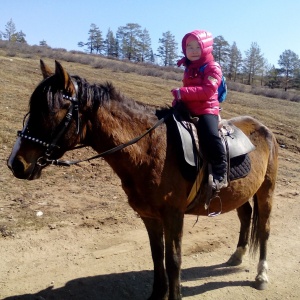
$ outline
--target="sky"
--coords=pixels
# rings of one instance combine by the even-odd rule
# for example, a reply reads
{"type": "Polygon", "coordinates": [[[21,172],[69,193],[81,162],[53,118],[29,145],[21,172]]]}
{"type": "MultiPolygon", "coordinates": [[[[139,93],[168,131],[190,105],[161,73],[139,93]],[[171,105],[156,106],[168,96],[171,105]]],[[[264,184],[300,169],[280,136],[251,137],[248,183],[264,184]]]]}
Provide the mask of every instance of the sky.
{"type": "Polygon", "coordinates": [[[113,0],[0,0],[0,31],[5,31],[6,24],[12,19],[16,27],[16,31],[21,31],[26,34],[25,39],[29,45],[38,45],[44,39],[51,48],[63,48],[67,50],[84,50],[77,46],[78,42],[88,42],[88,32],[92,23],[96,24],[105,39],[108,29],[111,29],[115,35],[118,27],[124,26],[128,23],[138,23],[142,29],[147,29],[151,38],[152,48],[155,54],[159,45],[159,40],[165,32],[170,31],[178,44],[178,54],[181,54],[181,40],[185,34],[196,29],[204,29],[212,32],[213,36],[222,36],[231,46],[234,41],[245,58],[245,51],[250,49],[252,42],[257,43],[263,55],[271,65],[278,66],[279,56],[286,50],[290,50],[300,56],[300,1],[296,0],[275,1],[271,0],[216,0],[212,1],[194,0],[181,1],[175,0],[113,0]]]}

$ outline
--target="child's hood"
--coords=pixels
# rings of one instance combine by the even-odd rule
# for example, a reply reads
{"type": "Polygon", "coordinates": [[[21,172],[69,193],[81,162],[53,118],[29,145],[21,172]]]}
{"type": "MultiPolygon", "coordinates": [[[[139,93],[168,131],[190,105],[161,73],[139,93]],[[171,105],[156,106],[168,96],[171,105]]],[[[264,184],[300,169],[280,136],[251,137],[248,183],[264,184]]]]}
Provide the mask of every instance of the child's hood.
{"type": "Polygon", "coordinates": [[[213,37],[211,33],[207,31],[203,30],[195,30],[191,32],[186,34],[183,38],[182,41],[182,49],[185,56],[186,56],[186,44],[187,38],[191,35],[192,35],[196,38],[200,45],[201,49],[201,58],[205,57],[206,56],[211,53],[212,53],[213,49],[213,37]]]}

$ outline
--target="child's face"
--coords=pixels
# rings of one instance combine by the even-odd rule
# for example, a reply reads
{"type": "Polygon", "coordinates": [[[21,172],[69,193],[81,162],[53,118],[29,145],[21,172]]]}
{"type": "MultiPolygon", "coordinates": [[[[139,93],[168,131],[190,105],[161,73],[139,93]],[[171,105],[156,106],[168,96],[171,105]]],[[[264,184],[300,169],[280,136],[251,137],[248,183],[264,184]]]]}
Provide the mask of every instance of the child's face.
{"type": "Polygon", "coordinates": [[[190,61],[194,61],[200,59],[201,55],[201,49],[199,44],[198,41],[194,40],[190,42],[189,42],[186,47],[186,56],[190,61]]]}

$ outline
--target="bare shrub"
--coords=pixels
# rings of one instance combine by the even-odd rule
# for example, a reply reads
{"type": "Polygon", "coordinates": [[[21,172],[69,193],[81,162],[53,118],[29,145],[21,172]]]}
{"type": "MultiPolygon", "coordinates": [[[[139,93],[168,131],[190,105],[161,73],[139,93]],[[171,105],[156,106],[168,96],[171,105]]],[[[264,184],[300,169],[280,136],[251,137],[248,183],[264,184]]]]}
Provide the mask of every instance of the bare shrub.
{"type": "Polygon", "coordinates": [[[93,66],[93,65],[95,62],[95,58],[93,56],[85,55],[76,55],[77,61],[79,63],[93,66]]]}
{"type": "Polygon", "coordinates": [[[260,95],[271,98],[283,99],[284,100],[289,100],[293,101],[298,102],[297,99],[299,99],[300,98],[300,94],[280,89],[272,89],[265,87],[252,87],[251,92],[252,94],[256,95],[260,95]],[[293,99],[294,99],[296,100],[292,100],[293,99]]]}
{"type": "Polygon", "coordinates": [[[256,87],[252,87],[251,89],[251,93],[255,95],[261,95],[262,93],[260,88],[256,87]]]}
{"type": "Polygon", "coordinates": [[[227,85],[229,90],[231,90],[239,92],[244,92],[242,93],[246,92],[247,86],[243,84],[231,81],[228,81],[227,79],[227,85]]]}
{"type": "Polygon", "coordinates": [[[136,69],[136,67],[132,65],[132,67],[130,64],[125,63],[124,65],[123,63],[120,67],[120,71],[121,70],[126,73],[135,73],[136,69]]]}
{"type": "Polygon", "coordinates": [[[34,57],[34,54],[28,53],[26,53],[22,54],[21,52],[20,57],[25,58],[26,58],[30,59],[34,57]]]}
{"type": "Polygon", "coordinates": [[[278,91],[274,89],[265,89],[263,95],[267,97],[273,98],[277,98],[278,96],[278,91]]]}
{"type": "Polygon", "coordinates": [[[164,72],[162,78],[165,79],[172,80],[181,81],[182,79],[182,75],[180,74],[178,74],[172,71],[173,72],[164,72]]]}
{"type": "Polygon", "coordinates": [[[9,57],[15,57],[17,53],[16,50],[12,49],[8,49],[6,52],[6,55],[9,57]]]}
{"type": "Polygon", "coordinates": [[[97,69],[101,69],[105,68],[105,67],[102,61],[98,60],[95,60],[92,64],[91,62],[91,66],[97,69]]]}
{"type": "Polygon", "coordinates": [[[295,94],[290,97],[290,101],[295,102],[299,102],[300,104],[300,94],[295,94]]]}
{"type": "Polygon", "coordinates": [[[275,98],[287,100],[290,98],[289,92],[287,91],[282,90],[278,90],[277,97],[275,98]]]}

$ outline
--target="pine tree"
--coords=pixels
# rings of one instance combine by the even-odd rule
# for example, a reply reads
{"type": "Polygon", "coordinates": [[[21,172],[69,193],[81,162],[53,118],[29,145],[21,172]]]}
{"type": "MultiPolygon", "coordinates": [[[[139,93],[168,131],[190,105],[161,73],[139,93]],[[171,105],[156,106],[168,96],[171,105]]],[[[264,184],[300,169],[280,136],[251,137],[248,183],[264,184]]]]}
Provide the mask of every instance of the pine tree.
{"type": "Polygon", "coordinates": [[[151,43],[151,39],[148,31],[146,30],[148,29],[144,29],[141,33],[140,36],[140,40],[138,48],[138,54],[137,52],[138,58],[138,60],[142,62],[149,61],[151,61],[152,54],[151,43]]]}
{"type": "Polygon", "coordinates": [[[298,76],[294,76],[299,72],[299,67],[300,63],[299,62],[299,58],[297,54],[290,50],[285,50],[280,56],[278,62],[278,63],[281,68],[281,72],[284,76],[284,87],[285,91],[291,86],[293,85],[293,78],[298,76]]]}
{"type": "Polygon", "coordinates": [[[227,70],[229,79],[235,81],[236,81],[237,77],[237,74],[240,72],[242,64],[242,55],[240,51],[237,47],[236,42],[234,42],[231,47],[229,57],[228,68],[227,70]]]}
{"type": "Polygon", "coordinates": [[[43,40],[39,42],[40,47],[41,46],[43,46],[47,47],[48,46],[46,41],[43,39],[43,40]]]}
{"type": "Polygon", "coordinates": [[[118,44],[116,39],[114,36],[113,31],[109,28],[106,36],[105,45],[105,50],[106,56],[114,57],[118,57],[118,44]]]}
{"type": "Polygon", "coordinates": [[[254,78],[263,66],[264,64],[264,59],[262,54],[260,48],[256,42],[252,42],[251,46],[249,50],[245,51],[246,58],[244,59],[243,66],[243,70],[244,72],[248,77],[247,83],[250,84],[248,85],[253,84],[254,78]]]}
{"type": "Polygon", "coordinates": [[[5,26],[5,32],[2,32],[3,37],[7,40],[10,41],[11,41],[12,37],[16,34],[16,27],[12,19],[10,19],[5,26]]]}
{"type": "Polygon", "coordinates": [[[213,50],[213,54],[215,59],[220,65],[222,67],[224,74],[225,72],[225,70],[228,69],[228,60],[230,52],[230,46],[228,42],[222,37],[224,36],[218,36],[214,38],[213,50]]]}
{"type": "Polygon", "coordinates": [[[142,35],[141,27],[139,24],[133,23],[128,23],[124,26],[120,26],[117,31],[116,36],[118,40],[120,49],[121,58],[125,58],[129,60],[130,61],[138,61],[139,59],[139,52],[141,41],[141,33],[142,35]]]}
{"type": "Polygon", "coordinates": [[[168,31],[162,34],[162,38],[159,39],[160,46],[158,48],[158,55],[161,59],[163,65],[166,66],[172,66],[176,65],[176,61],[178,58],[177,52],[178,48],[178,44],[176,43],[174,35],[172,35],[170,31],[168,31]]]}
{"type": "Polygon", "coordinates": [[[21,31],[19,32],[14,33],[11,37],[11,41],[14,42],[23,43],[27,43],[25,39],[26,35],[27,34],[25,34],[21,31]]]}
{"type": "Polygon", "coordinates": [[[85,43],[83,42],[78,42],[78,46],[81,47],[87,46],[87,50],[89,53],[93,53],[95,52],[100,54],[104,48],[104,42],[102,37],[102,33],[97,26],[93,23],[90,25],[90,29],[88,33],[89,35],[88,40],[89,41],[85,43]]]}

